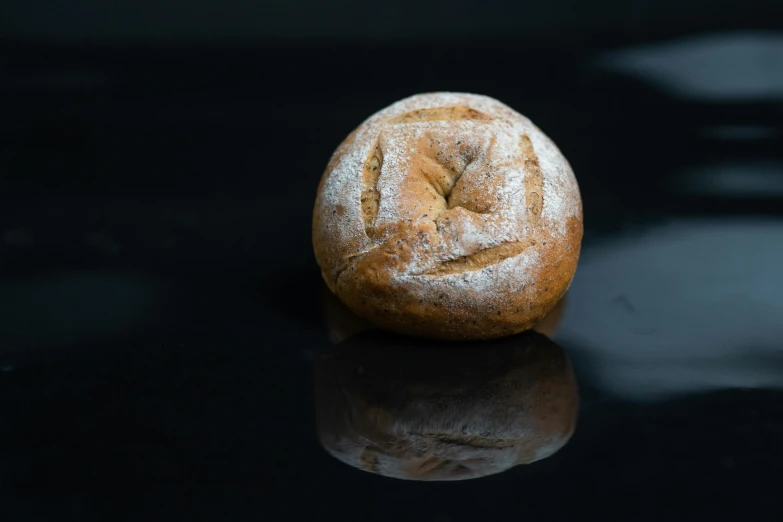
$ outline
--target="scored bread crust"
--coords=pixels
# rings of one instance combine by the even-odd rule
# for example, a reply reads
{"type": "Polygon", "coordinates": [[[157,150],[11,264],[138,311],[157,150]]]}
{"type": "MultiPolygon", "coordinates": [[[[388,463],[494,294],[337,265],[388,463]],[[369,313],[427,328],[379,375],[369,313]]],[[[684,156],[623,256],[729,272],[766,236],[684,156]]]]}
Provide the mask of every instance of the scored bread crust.
{"type": "Polygon", "coordinates": [[[316,258],[327,286],[355,313],[386,329],[406,334],[445,339],[486,339],[510,335],[528,329],[557,303],[569,286],[576,269],[582,236],[582,207],[578,186],[570,165],[552,141],[528,119],[491,97],[463,93],[428,93],[406,98],[374,114],[351,133],[333,154],[319,185],[313,216],[313,241],[316,258]]]}

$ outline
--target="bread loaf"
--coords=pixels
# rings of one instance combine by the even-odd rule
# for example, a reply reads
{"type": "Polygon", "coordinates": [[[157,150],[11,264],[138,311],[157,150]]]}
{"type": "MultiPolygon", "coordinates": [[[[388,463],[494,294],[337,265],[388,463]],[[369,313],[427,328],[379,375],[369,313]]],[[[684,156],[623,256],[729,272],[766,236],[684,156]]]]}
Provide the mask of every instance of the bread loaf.
{"type": "Polygon", "coordinates": [[[577,266],[582,235],[582,209],[578,185],[569,164],[552,141],[528,119],[494,99],[473,94],[435,93],[412,96],[387,107],[366,120],[339,146],[329,162],[318,189],[313,216],[313,241],[316,258],[327,286],[355,313],[382,327],[400,333],[442,339],[481,339],[502,337],[529,329],[557,303],[569,286],[577,266]]]}

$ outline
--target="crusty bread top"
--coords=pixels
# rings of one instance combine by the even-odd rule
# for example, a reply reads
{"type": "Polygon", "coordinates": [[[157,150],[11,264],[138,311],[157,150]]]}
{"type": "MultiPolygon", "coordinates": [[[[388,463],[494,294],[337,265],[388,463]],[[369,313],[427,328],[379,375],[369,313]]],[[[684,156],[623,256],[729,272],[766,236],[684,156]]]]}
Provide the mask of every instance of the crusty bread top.
{"type": "Polygon", "coordinates": [[[529,120],[502,103],[485,96],[461,93],[419,94],[400,101],[371,116],[338,147],[328,165],[316,201],[314,228],[316,255],[328,286],[336,290],[341,274],[381,245],[387,245],[383,255],[392,285],[403,285],[407,295],[430,297],[446,291],[452,306],[471,306],[477,299],[500,300],[522,291],[558,248],[577,251],[581,234],[581,203],[577,183],[569,164],[552,141],[529,120]],[[579,225],[577,244],[573,246],[573,222],[579,225]],[[393,259],[385,252],[394,249],[393,259]]]}

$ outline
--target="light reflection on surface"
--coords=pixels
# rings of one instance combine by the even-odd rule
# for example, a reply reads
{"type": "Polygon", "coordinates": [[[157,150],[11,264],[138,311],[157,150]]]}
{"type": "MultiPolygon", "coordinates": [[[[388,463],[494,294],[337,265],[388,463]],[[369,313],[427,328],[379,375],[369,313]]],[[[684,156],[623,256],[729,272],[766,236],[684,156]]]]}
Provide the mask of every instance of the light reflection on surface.
{"type": "Polygon", "coordinates": [[[779,130],[774,127],[765,125],[711,125],[702,129],[701,134],[708,138],[727,141],[753,141],[774,138],[779,135],[779,130]]]}
{"type": "Polygon", "coordinates": [[[783,35],[774,33],[729,33],[681,39],[674,41],[610,51],[599,56],[596,61],[597,67],[641,78],[679,97],[718,100],[753,99],[783,99],[783,35]]]}
{"type": "Polygon", "coordinates": [[[783,388],[783,220],[733,219],[707,221],[694,219],[677,221],[651,230],[642,236],[613,238],[604,243],[586,247],[569,294],[569,306],[561,324],[559,337],[575,357],[588,362],[592,373],[591,381],[602,390],[632,400],[663,400],[676,395],[730,388],[783,388]]]}
{"type": "Polygon", "coordinates": [[[689,193],[730,197],[744,197],[783,198],[783,162],[768,162],[744,162],[724,163],[691,168],[686,170],[676,178],[676,189],[689,193]]]}

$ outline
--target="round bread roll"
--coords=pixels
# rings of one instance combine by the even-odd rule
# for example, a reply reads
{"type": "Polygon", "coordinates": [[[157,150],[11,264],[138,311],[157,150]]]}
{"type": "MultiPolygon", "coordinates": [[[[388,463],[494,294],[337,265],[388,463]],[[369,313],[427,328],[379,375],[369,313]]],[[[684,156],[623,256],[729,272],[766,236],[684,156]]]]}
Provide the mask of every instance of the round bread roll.
{"type": "Polygon", "coordinates": [[[434,93],[412,96],[383,109],[361,124],[336,150],[322,178],[315,203],[313,222],[313,248],[327,286],[357,314],[384,328],[404,334],[444,339],[483,339],[507,336],[530,328],[554,306],[567,290],[576,269],[582,236],[582,208],[578,186],[570,166],[553,142],[525,117],[490,97],[470,94],[434,93]]]}
{"type": "Polygon", "coordinates": [[[332,456],[353,467],[391,477],[415,480],[461,480],[489,475],[548,457],[564,446],[574,431],[579,405],[577,386],[570,362],[562,348],[537,332],[530,331],[505,339],[453,346],[386,334],[376,331],[359,334],[316,360],[315,377],[315,396],[318,436],[322,445],[332,456]]]}

